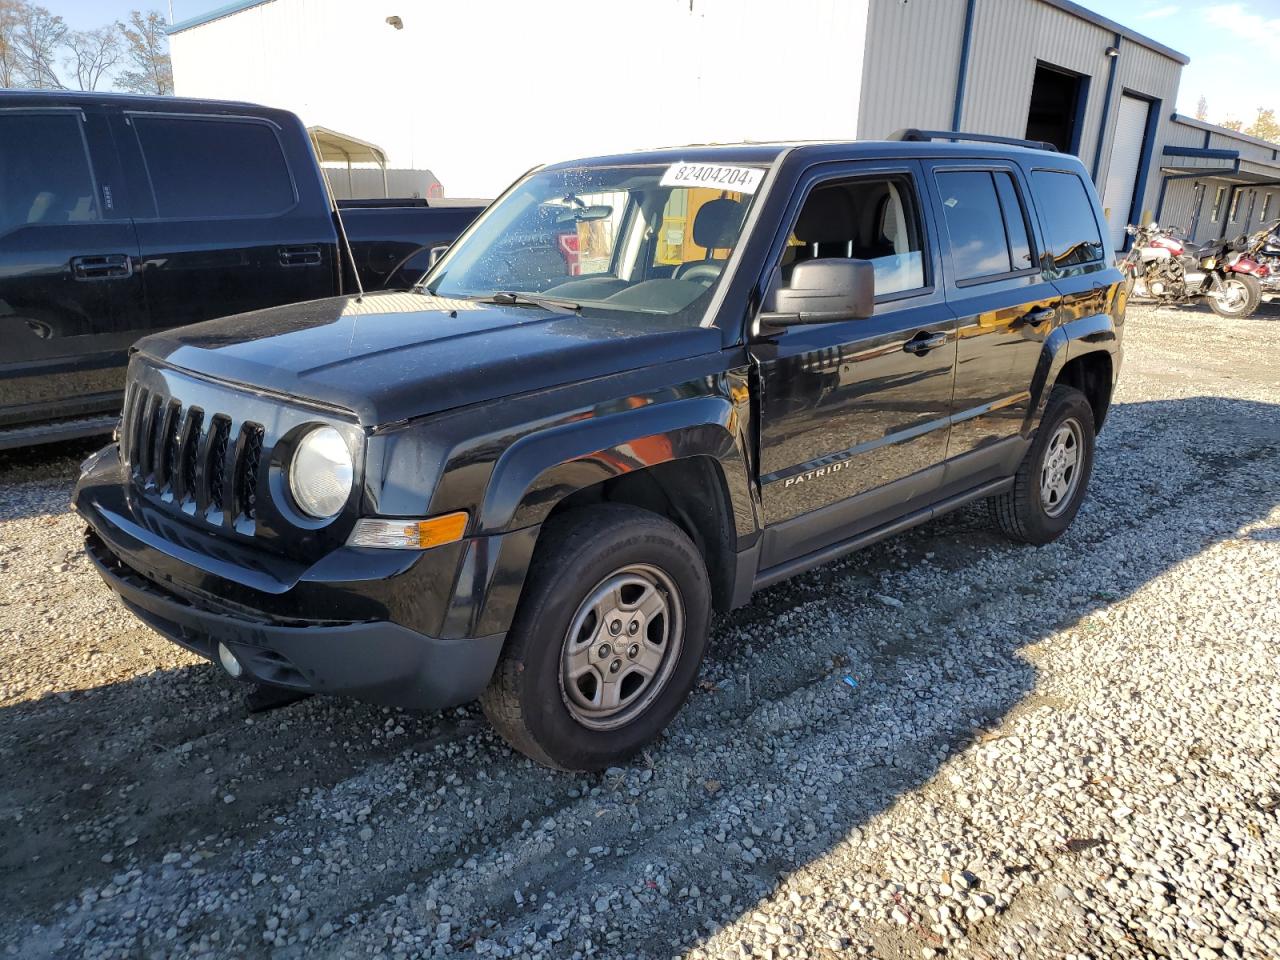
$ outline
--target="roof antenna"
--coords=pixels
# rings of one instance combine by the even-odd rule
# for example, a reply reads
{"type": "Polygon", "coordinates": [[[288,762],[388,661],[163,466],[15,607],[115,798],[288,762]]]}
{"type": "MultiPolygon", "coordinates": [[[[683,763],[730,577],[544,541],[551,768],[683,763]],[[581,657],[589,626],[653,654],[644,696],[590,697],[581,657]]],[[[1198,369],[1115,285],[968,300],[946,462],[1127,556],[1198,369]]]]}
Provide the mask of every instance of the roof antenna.
{"type": "Polygon", "coordinates": [[[358,293],[357,302],[361,302],[365,294],[360,277],[357,263],[354,257],[337,199],[334,194],[331,182],[328,173],[322,165],[320,156],[321,151],[313,133],[309,138],[311,142],[317,165],[321,173],[335,218],[341,247],[345,252],[350,264],[355,285],[358,293]]]}

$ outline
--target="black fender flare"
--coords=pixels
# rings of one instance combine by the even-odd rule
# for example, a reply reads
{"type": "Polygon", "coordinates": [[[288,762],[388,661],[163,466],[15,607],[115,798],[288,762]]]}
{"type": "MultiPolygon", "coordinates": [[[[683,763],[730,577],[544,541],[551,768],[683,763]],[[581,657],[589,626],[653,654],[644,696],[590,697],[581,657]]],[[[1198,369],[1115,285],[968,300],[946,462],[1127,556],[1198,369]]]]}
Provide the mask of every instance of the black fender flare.
{"type": "Polygon", "coordinates": [[[1093,314],[1071,320],[1055,328],[1045,340],[1032,384],[1031,399],[1025,433],[1029,436],[1042,418],[1052,388],[1068,361],[1090,353],[1103,352],[1114,355],[1119,348],[1119,335],[1113,317],[1108,314],[1093,314]]]}
{"type": "Polygon", "coordinates": [[[713,459],[720,469],[739,538],[755,530],[755,514],[739,411],[728,396],[711,395],[651,404],[613,414],[563,424],[522,437],[505,451],[493,467],[475,527],[477,534],[505,532],[540,525],[563,498],[579,490],[622,475],[672,461],[701,456],[713,459]]]}

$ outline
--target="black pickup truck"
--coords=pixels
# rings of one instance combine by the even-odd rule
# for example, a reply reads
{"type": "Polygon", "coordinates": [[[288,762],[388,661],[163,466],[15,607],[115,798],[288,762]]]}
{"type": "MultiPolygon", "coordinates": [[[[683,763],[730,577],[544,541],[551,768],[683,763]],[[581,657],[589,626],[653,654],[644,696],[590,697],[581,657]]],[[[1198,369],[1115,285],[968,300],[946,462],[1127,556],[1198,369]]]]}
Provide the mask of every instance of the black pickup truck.
{"type": "Polygon", "coordinates": [[[1077,158],[1007,144],[943,142],[923,131],[882,142],[701,147],[582,160],[538,169],[520,180],[469,228],[414,292],[340,298],[252,313],[147,338],[132,361],[121,439],[85,461],[73,502],[88,524],[87,551],[104,578],[142,620],[240,678],[300,691],[346,694],[386,704],[433,708],[478,698],[508,742],[544,764],[599,770],[638,751],[673,719],[695,681],[712,613],[747,603],[754,591],[977,499],[990,500],[993,522],[1015,540],[1042,545],[1062,535],[1080,508],[1120,364],[1126,288],[1108,250],[1096,192],[1077,158]]]}
{"type": "MultiPolygon", "coordinates": [[[[128,346],[157,330],[280,304],[328,297],[354,289],[350,260],[339,252],[339,230],[307,133],[296,115],[241,103],[64,92],[0,91],[0,448],[109,431],[120,409],[128,346]]],[[[424,200],[342,203],[351,252],[365,289],[410,287],[429,266],[430,250],[450,243],[481,210],[479,205],[429,206],[424,200]]]]}

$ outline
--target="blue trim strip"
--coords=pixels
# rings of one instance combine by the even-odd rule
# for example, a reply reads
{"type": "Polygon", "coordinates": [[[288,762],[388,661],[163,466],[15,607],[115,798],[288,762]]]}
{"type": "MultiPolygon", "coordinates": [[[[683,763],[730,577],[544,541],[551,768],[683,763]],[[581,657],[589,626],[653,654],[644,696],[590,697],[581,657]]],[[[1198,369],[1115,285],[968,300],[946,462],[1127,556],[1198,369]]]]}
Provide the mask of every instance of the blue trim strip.
{"type": "Polygon", "coordinates": [[[1078,88],[1070,149],[1070,153],[1079,156],[1084,130],[1084,121],[1087,111],[1087,106],[1092,84],[1092,77],[1086,74],[1077,74],[1078,88]]]}
{"type": "Polygon", "coordinates": [[[1172,145],[1165,145],[1162,151],[1163,155],[1172,156],[1234,160],[1241,156],[1238,150],[1199,148],[1172,145]]]}
{"type": "Polygon", "coordinates": [[[175,34],[234,14],[272,1],[270,0],[236,0],[217,8],[171,25],[166,29],[166,34],[170,36],[175,34]]]}
{"type": "MultiPolygon", "coordinates": [[[[1102,151],[1105,140],[1111,108],[1111,104],[1118,68],[1119,52],[1116,57],[1110,57],[1110,64],[1101,118],[1098,130],[1098,136],[1092,168],[1092,177],[1097,187],[1102,188],[1098,181],[1102,151]]],[[[1122,49],[1122,36],[1117,32],[1114,36],[1115,45],[1118,51],[1122,49]]]]}
{"type": "Polygon", "coordinates": [[[963,105],[971,47],[972,36],[977,0],[967,0],[965,19],[962,38],[962,45],[957,77],[951,129],[957,132],[961,130],[961,124],[963,105]]]}

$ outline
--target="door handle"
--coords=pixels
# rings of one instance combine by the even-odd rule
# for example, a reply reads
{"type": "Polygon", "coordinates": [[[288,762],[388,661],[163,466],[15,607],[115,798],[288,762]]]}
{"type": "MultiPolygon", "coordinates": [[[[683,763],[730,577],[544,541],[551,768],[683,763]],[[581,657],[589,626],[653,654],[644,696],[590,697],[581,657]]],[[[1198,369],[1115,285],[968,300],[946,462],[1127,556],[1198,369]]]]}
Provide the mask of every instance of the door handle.
{"type": "Polygon", "coordinates": [[[73,278],[78,281],[91,281],[125,279],[133,274],[132,260],[128,254],[106,254],[104,255],[87,255],[72,257],[70,263],[73,278]]]}
{"type": "Polygon", "coordinates": [[[1035,308],[1022,316],[1022,320],[1029,325],[1035,326],[1052,319],[1056,316],[1056,308],[1052,307],[1035,308]]]}
{"type": "Polygon", "coordinates": [[[936,333],[922,331],[902,345],[904,351],[920,356],[926,354],[932,350],[944,346],[947,342],[947,336],[946,332],[936,333]]]}
{"type": "Polygon", "coordinates": [[[316,265],[321,263],[322,257],[320,247],[316,245],[304,245],[302,246],[283,246],[278,248],[279,261],[282,266],[295,266],[316,265]]]}

